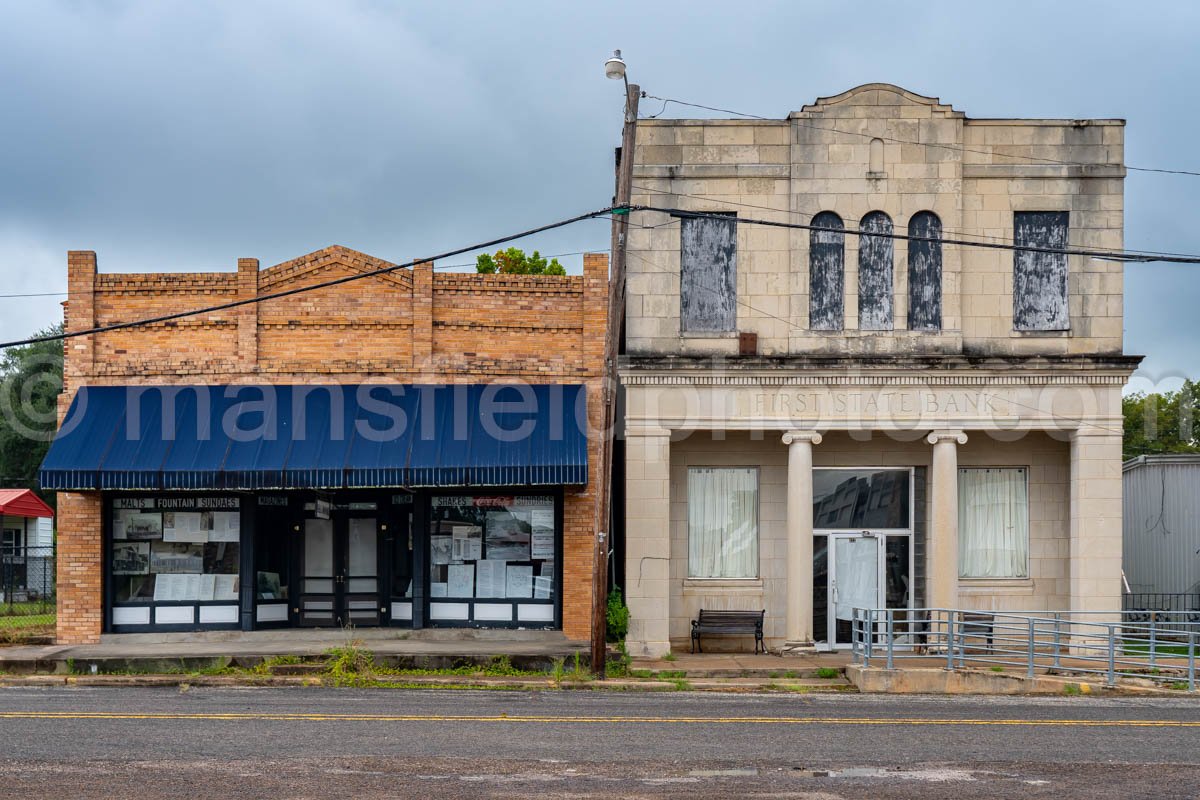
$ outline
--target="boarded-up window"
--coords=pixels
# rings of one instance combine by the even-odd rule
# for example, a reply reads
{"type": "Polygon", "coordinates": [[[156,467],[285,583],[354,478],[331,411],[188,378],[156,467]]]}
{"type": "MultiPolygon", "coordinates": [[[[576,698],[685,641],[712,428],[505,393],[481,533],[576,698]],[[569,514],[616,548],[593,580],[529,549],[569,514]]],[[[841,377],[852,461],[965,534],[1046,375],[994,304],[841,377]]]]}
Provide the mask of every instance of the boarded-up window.
{"type": "MultiPolygon", "coordinates": [[[[1014,329],[1021,331],[1056,331],[1069,329],[1068,291],[1068,261],[1066,253],[1015,250],[1013,285],[1014,329]]],[[[1014,212],[1014,242],[1019,247],[1032,247],[1065,250],[1068,240],[1069,212],[1014,212]]]]}
{"type": "Polygon", "coordinates": [[[866,215],[860,223],[859,252],[859,329],[864,330],[891,330],[893,326],[893,257],[892,222],[885,213],[876,211],[866,215]]]}
{"type": "Polygon", "coordinates": [[[837,331],[843,328],[844,250],[845,235],[843,221],[834,212],[821,212],[812,219],[812,226],[827,230],[812,230],[810,234],[810,328],[814,330],[837,331]]]}
{"type": "Polygon", "coordinates": [[[681,329],[685,332],[727,332],[736,330],[736,217],[732,215],[691,217],[684,216],[681,220],[681,329]]]}
{"type": "Polygon", "coordinates": [[[939,218],[931,212],[919,212],[910,219],[908,230],[909,238],[908,245],[908,329],[918,331],[940,331],[942,324],[942,230],[939,218]]]}

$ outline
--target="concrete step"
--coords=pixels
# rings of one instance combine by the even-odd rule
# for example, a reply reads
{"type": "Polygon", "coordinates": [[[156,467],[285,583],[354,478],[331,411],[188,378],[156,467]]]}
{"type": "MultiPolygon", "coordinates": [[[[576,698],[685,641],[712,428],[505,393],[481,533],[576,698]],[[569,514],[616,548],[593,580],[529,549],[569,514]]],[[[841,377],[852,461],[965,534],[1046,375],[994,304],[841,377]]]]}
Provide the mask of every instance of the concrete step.
{"type": "MultiPolygon", "coordinates": [[[[644,670],[653,676],[671,678],[701,678],[724,679],[749,678],[759,680],[779,680],[783,681],[808,680],[828,680],[819,674],[821,668],[810,668],[798,669],[727,667],[722,668],[700,667],[673,668],[668,667],[655,667],[644,670]]],[[[840,668],[832,668],[837,670],[837,678],[844,679],[844,670],[840,668]]]]}

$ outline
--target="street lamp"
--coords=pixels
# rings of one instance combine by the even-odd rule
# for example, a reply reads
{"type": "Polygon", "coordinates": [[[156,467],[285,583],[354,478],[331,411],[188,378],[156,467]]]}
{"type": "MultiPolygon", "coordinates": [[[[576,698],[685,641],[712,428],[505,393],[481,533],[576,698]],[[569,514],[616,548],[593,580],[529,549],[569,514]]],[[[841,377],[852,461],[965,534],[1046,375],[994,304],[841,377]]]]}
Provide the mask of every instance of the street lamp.
{"type": "Polygon", "coordinates": [[[608,79],[620,79],[624,80],[626,76],[626,63],[621,57],[621,53],[619,49],[614,51],[614,55],[605,62],[605,74],[608,79]]]}
{"type": "Polygon", "coordinates": [[[611,532],[614,515],[611,510],[613,443],[616,397],[616,364],[619,353],[619,338],[624,312],[625,273],[628,213],[631,197],[640,87],[629,83],[626,76],[627,65],[618,49],[604,64],[606,78],[623,80],[626,95],[621,146],[618,159],[611,239],[611,262],[607,328],[605,341],[604,388],[604,423],[601,433],[601,483],[595,518],[596,539],[594,553],[591,665],[598,678],[605,678],[607,601],[608,595],[608,563],[612,539],[611,532]]]}

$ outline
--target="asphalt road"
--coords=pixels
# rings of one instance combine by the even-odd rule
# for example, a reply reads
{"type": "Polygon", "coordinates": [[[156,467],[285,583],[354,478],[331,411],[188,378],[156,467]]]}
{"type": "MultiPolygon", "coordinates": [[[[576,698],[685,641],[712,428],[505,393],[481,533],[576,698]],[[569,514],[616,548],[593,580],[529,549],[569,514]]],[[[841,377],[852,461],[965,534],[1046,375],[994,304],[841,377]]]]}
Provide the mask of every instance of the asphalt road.
{"type": "Polygon", "coordinates": [[[542,692],[292,689],[0,688],[0,797],[329,797],[678,797],[927,798],[1194,798],[1200,796],[1200,702],[1189,699],[1003,698],[798,695],[723,695],[690,693],[542,692]]]}

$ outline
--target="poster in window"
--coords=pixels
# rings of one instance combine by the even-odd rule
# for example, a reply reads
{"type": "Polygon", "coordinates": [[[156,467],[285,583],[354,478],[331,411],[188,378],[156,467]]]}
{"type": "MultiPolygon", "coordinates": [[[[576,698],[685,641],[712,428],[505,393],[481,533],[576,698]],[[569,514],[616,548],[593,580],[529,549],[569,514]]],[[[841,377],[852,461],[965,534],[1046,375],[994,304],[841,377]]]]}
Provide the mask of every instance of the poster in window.
{"type": "Polygon", "coordinates": [[[540,576],[534,577],[534,599],[550,599],[553,581],[553,577],[540,576]]]}
{"type": "Polygon", "coordinates": [[[555,558],[554,549],[554,509],[532,509],[531,514],[531,557],[535,560],[551,559],[555,558]]]}
{"type": "Polygon", "coordinates": [[[430,537],[430,563],[436,565],[442,565],[449,564],[452,560],[452,536],[447,536],[436,535],[430,537]]]}
{"type": "Polygon", "coordinates": [[[150,571],[160,574],[201,573],[203,569],[204,558],[203,545],[192,543],[179,543],[153,542],[151,548],[150,571]]]}
{"type": "Polygon", "coordinates": [[[451,564],[448,568],[447,596],[458,598],[472,597],[474,593],[474,580],[475,566],[471,564],[451,564]]]}
{"type": "Polygon", "coordinates": [[[163,512],[162,517],[162,539],[166,542],[204,543],[208,541],[212,523],[212,513],[205,511],[200,512],[163,512]]]}
{"type": "Polygon", "coordinates": [[[469,525],[455,525],[451,527],[452,535],[452,561],[476,561],[482,557],[482,527],[469,525]]]}
{"type": "Polygon", "coordinates": [[[160,513],[148,513],[135,511],[117,512],[125,515],[123,527],[125,539],[136,540],[157,540],[162,538],[162,521],[160,513]]]}
{"type": "Polygon", "coordinates": [[[219,601],[234,601],[238,600],[239,580],[238,575],[234,574],[219,574],[214,576],[214,591],[212,599],[219,601]]]}
{"type": "Polygon", "coordinates": [[[114,543],[112,561],[112,574],[117,575],[141,575],[149,573],[150,555],[150,542],[128,542],[114,543]]]}
{"type": "Polygon", "coordinates": [[[158,574],[155,586],[154,597],[155,602],[174,602],[204,600],[212,599],[212,583],[204,580],[215,576],[205,576],[198,574],[158,574]]]}
{"type": "Polygon", "coordinates": [[[208,535],[208,542],[224,542],[235,543],[240,541],[240,512],[218,512],[211,512],[211,525],[208,535]]]}
{"type": "Polygon", "coordinates": [[[284,595],[281,592],[281,582],[280,573],[261,571],[257,573],[257,592],[259,599],[271,600],[278,599],[283,599],[284,595]]]}
{"type": "Polygon", "coordinates": [[[447,597],[448,584],[443,582],[434,582],[430,584],[430,596],[433,598],[443,598],[447,597]]]}
{"type": "Polygon", "coordinates": [[[530,548],[531,530],[529,522],[520,515],[511,511],[489,511],[486,520],[486,542],[488,559],[507,561],[526,561],[530,559],[530,548]]]}
{"type": "Polygon", "coordinates": [[[508,566],[506,577],[506,594],[508,598],[531,598],[533,589],[533,566],[508,566]]]}
{"type": "Polygon", "coordinates": [[[504,598],[506,582],[506,562],[491,559],[477,561],[477,598],[504,598]]]}

